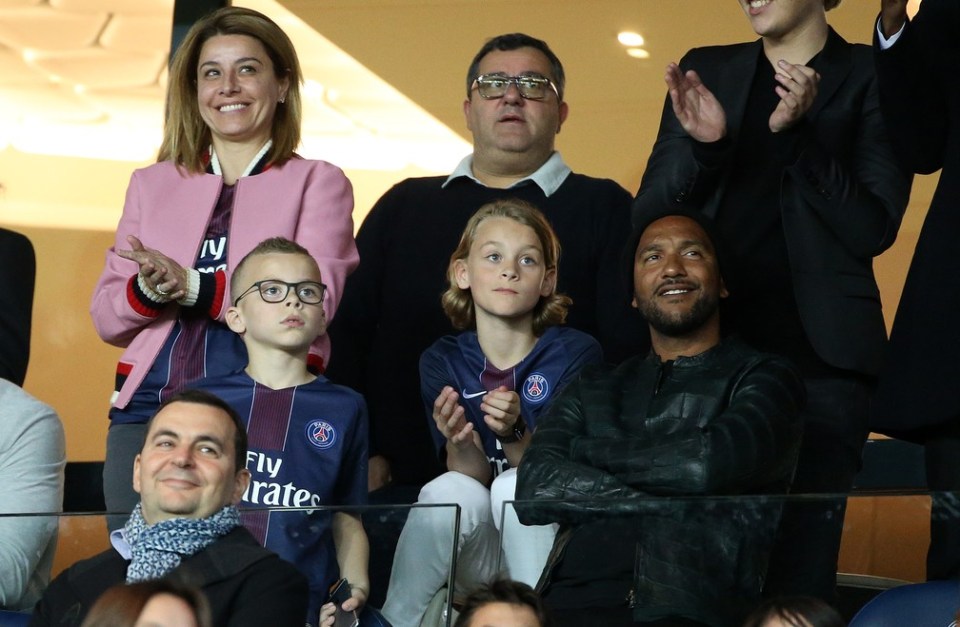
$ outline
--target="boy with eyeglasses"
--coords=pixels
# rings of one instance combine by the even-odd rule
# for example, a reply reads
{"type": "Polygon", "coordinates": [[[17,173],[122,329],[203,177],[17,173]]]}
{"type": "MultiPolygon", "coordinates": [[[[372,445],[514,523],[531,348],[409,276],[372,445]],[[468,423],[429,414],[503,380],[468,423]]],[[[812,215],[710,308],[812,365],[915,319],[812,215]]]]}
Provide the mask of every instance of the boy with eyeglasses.
{"type": "Polygon", "coordinates": [[[264,508],[293,508],[366,504],[368,434],[366,404],[359,394],[308,371],[307,358],[311,343],[325,331],[326,323],[322,306],[326,290],[315,259],[302,246],[278,236],[261,242],[237,264],[231,283],[233,306],[226,311],[227,326],[242,337],[250,359],[243,371],[201,381],[197,386],[214,393],[233,407],[244,420],[250,438],[246,463],[252,479],[241,500],[244,506],[261,510],[244,512],[244,523],[261,543],[298,567],[310,580],[310,598],[307,625],[332,624],[334,605],[327,603],[328,587],[342,577],[349,581],[351,598],[341,605],[347,612],[361,608],[369,595],[368,540],[358,516],[341,512],[268,511],[264,508]]]}

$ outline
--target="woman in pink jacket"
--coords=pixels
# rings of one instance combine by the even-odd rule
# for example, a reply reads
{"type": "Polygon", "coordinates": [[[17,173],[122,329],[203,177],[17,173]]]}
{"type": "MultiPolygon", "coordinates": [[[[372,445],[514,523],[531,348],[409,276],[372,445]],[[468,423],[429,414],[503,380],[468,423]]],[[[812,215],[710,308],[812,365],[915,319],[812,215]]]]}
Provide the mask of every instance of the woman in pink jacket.
{"type": "MultiPolygon", "coordinates": [[[[174,56],[170,72],[163,143],[156,164],[133,173],[115,238],[93,296],[91,312],[98,333],[106,342],[126,349],[118,365],[116,386],[111,405],[104,480],[107,507],[110,512],[130,512],[138,499],[131,486],[133,460],[142,445],[146,422],[162,401],[200,377],[228,373],[247,365],[243,343],[221,322],[228,303],[230,269],[263,238],[284,235],[306,247],[319,264],[327,291],[323,307],[328,321],[332,320],[347,275],[357,266],[358,256],[353,237],[351,185],[340,169],[326,162],[301,159],[294,151],[300,140],[302,74],[292,42],[272,20],[253,10],[227,6],[195,23],[174,56]]],[[[329,356],[329,340],[324,334],[311,348],[311,366],[320,371],[329,356]]]]}

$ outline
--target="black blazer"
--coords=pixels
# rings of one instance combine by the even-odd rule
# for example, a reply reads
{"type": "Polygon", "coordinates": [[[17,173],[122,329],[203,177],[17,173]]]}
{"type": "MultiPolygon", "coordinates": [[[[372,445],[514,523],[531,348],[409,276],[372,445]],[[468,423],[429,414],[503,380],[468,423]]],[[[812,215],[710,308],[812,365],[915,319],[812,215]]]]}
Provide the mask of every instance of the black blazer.
{"type": "Polygon", "coordinates": [[[26,375],[30,349],[31,322],[36,268],[34,251],[31,242],[22,234],[0,228],[0,302],[0,377],[22,386],[26,375]]]}
{"type": "MultiPolygon", "coordinates": [[[[872,375],[878,373],[887,335],[871,261],[893,243],[907,204],[912,179],[896,159],[881,118],[871,50],[868,46],[848,44],[832,28],[818,62],[821,78],[817,96],[800,131],[804,133],[799,159],[783,171],[781,186],[781,213],[796,301],[804,329],[819,357],[832,366],[872,375]]],[[[694,153],[694,140],[682,129],[667,98],[659,132],[634,204],[634,214],[673,203],[691,206],[715,217],[727,187],[729,170],[724,167],[733,156],[757,63],[764,60],[761,40],[750,43],[693,49],[679,62],[683,71],[694,69],[725,108],[729,138],[711,163],[699,162],[694,153]]],[[[723,242],[728,251],[735,248],[738,242],[723,242]]]]}
{"type": "Polygon", "coordinates": [[[879,382],[873,429],[898,436],[923,441],[933,428],[951,422],[956,431],[960,412],[960,396],[957,392],[960,370],[956,357],[960,348],[960,327],[956,318],[960,307],[960,281],[957,277],[955,253],[960,226],[960,118],[960,92],[954,74],[960,51],[956,35],[960,27],[960,4],[954,0],[925,0],[914,20],[907,25],[900,39],[888,51],[875,50],[882,111],[889,125],[891,140],[912,171],[929,174],[943,168],[920,234],[891,333],[890,352],[879,382]]]}

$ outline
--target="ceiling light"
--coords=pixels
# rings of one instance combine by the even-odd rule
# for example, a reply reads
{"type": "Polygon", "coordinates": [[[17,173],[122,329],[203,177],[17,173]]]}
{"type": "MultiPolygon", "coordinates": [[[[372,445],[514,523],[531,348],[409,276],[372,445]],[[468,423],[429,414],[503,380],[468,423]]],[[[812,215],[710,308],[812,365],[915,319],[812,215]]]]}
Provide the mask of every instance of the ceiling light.
{"type": "Polygon", "coordinates": [[[640,48],[628,48],[626,52],[630,56],[634,58],[641,59],[647,59],[650,57],[650,53],[646,49],[640,48]]]}
{"type": "MultiPolygon", "coordinates": [[[[174,0],[137,0],[118,12],[86,13],[72,11],[59,5],[113,5],[107,0],[0,0],[0,56],[5,72],[0,74],[0,151],[145,163],[154,159],[161,141],[167,73],[165,69],[169,43],[169,17],[174,0]],[[25,41],[13,48],[5,39],[13,33],[25,41]],[[37,4],[36,9],[7,9],[9,5],[37,4]],[[44,28],[32,28],[39,19],[44,28]]],[[[303,144],[297,151],[308,157],[324,159],[355,170],[416,171],[423,174],[448,172],[472,148],[471,144],[287,10],[278,0],[234,0],[232,4],[253,8],[275,19],[295,43],[306,80],[303,86],[303,144]]]]}
{"type": "Polygon", "coordinates": [[[24,118],[18,126],[14,127],[8,141],[17,150],[27,153],[68,157],[119,160],[141,162],[148,161],[154,157],[162,139],[159,129],[128,125],[95,123],[89,124],[62,123],[40,118],[24,118]]]}
{"type": "Polygon", "coordinates": [[[644,45],[644,38],[638,33],[630,31],[621,31],[617,37],[619,42],[626,47],[639,47],[644,45]]]}

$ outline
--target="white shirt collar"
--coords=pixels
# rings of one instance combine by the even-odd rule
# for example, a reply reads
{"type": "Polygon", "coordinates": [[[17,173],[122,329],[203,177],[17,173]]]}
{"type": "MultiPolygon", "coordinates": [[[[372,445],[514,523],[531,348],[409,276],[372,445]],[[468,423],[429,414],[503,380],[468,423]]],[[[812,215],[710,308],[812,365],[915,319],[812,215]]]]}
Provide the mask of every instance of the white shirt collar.
{"type": "Polygon", "coordinates": [[[132,560],[132,552],[131,547],[125,537],[123,528],[112,531],[109,535],[110,541],[114,549],[126,560],[132,560]]]}
{"type": "MultiPolygon", "coordinates": [[[[572,171],[563,160],[559,152],[554,151],[550,157],[543,165],[530,175],[512,184],[508,189],[527,184],[531,182],[539,186],[544,193],[548,197],[555,193],[572,171]]],[[[481,185],[484,184],[473,175],[472,168],[473,155],[471,154],[463,158],[455,169],[441,186],[445,188],[450,182],[458,178],[467,177],[481,185]]]]}
{"type": "MultiPolygon", "coordinates": [[[[248,165],[240,177],[249,176],[257,164],[270,149],[273,144],[272,137],[264,144],[248,165]]],[[[222,177],[222,171],[218,157],[212,143],[209,149],[210,153],[210,163],[214,174],[222,177]]]]}
{"type": "Polygon", "coordinates": [[[882,27],[882,21],[878,17],[876,28],[878,36],[878,42],[881,50],[886,50],[894,45],[904,31],[906,25],[905,21],[899,30],[888,38],[884,34],[882,27]]]}

